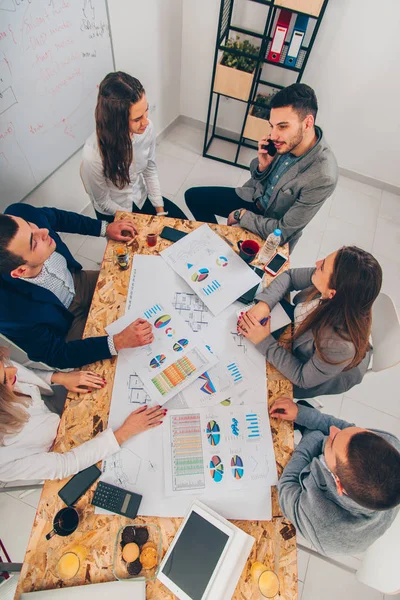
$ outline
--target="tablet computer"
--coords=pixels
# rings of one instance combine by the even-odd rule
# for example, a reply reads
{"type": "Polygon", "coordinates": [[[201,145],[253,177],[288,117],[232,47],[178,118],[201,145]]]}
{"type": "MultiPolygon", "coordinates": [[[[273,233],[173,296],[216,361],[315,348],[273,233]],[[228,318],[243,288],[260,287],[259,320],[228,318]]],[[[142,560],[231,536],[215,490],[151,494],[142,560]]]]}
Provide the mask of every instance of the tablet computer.
{"type": "Polygon", "coordinates": [[[212,586],[213,581],[218,575],[218,569],[225,556],[234,532],[230,527],[216,518],[200,506],[193,505],[189,513],[184,520],[162,562],[158,574],[158,579],[176,595],[181,600],[204,600],[212,586]]]}

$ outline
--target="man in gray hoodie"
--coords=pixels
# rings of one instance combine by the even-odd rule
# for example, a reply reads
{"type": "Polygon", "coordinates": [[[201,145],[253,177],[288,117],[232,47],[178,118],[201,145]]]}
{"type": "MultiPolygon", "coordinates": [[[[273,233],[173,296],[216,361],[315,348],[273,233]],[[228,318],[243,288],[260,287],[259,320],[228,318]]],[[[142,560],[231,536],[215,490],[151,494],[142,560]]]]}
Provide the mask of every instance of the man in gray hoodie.
{"type": "Polygon", "coordinates": [[[319,127],[315,126],[318,104],[314,90],[306,84],[296,83],[279,91],[271,100],[269,123],[271,127],[270,135],[261,139],[258,144],[258,156],[250,164],[250,179],[240,188],[216,186],[190,188],[185,193],[186,204],[196,220],[212,223],[217,223],[215,215],[228,218],[228,225],[240,224],[240,226],[265,238],[278,227],[281,231],[281,244],[289,242],[291,252],[301,236],[303,230],[334,191],[338,178],[338,170],[336,160],[319,127]],[[271,154],[267,147],[269,140],[277,154],[271,154]]]}
{"type": "Polygon", "coordinates": [[[400,441],[393,435],[384,431],[363,429],[312,408],[298,404],[287,398],[280,398],[273,405],[270,411],[271,417],[292,421],[305,428],[302,439],[284,470],[278,484],[279,502],[283,513],[295,526],[301,535],[313,544],[317,551],[324,554],[350,554],[364,551],[390,527],[398,512],[400,501],[400,441]]]}

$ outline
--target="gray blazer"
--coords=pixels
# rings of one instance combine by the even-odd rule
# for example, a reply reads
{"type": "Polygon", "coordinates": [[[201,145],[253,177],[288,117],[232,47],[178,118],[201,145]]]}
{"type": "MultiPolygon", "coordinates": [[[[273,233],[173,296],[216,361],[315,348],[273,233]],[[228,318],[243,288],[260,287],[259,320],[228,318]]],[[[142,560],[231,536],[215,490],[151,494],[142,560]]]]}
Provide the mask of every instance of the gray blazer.
{"type": "MultiPolygon", "coordinates": [[[[372,351],[370,350],[360,364],[347,371],[343,371],[352,360],[355,353],[354,346],[351,341],[344,340],[333,330],[326,331],[321,340],[321,348],[325,357],[334,364],[330,364],[321,359],[316,352],[312,330],[308,330],[293,342],[293,354],[287,351],[270,335],[256,347],[265,355],[267,360],[294,384],[294,398],[311,398],[319,395],[340,394],[360,383],[368,367],[372,351]]],[[[271,309],[291,291],[302,290],[294,299],[295,304],[304,301],[308,294],[308,289],[312,284],[311,278],[315,270],[314,268],[289,269],[279,276],[261,293],[257,295],[256,300],[266,302],[271,309]]]]}
{"type": "MultiPolygon", "coordinates": [[[[277,227],[282,230],[282,243],[289,242],[291,251],[301,236],[304,228],[316,214],[327,198],[331,196],[336,186],[338,178],[338,169],[336,160],[320,129],[316,127],[321,137],[314,147],[290,167],[278,181],[270,200],[268,208],[262,216],[247,210],[240,221],[240,225],[250,231],[259,235],[264,239],[277,227]]],[[[266,180],[278,157],[270,165],[262,174],[258,170],[258,158],[254,159],[250,166],[251,178],[241,187],[236,189],[236,193],[245,201],[254,202],[264,195],[266,180]]]]}
{"type": "MultiPolygon", "coordinates": [[[[331,425],[343,429],[354,425],[323,413],[318,410],[298,405],[299,411],[295,422],[307,429],[284,470],[278,484],[279,502],[283,513],[306,539],[310,541],[321,554],[350,554],[364,551],[389,528],[399,511],[399,507],[383,511],[375,511],[363,507],[345,495],[338,495],[333,477],[321,459],[331,425]]],[[[370,430],[382,437],[400,451],[400,442],[395,436],[389,433],[376,430],[370,430]]]]}

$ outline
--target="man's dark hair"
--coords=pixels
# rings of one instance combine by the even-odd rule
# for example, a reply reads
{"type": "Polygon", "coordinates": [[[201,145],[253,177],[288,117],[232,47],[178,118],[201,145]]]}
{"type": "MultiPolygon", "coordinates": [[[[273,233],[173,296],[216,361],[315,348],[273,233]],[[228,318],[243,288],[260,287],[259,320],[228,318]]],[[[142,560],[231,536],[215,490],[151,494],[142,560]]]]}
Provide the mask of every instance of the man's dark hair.
{"type": "Polygon", "coordinates": [[[318,109],[318,105],[316,95],[313,89],[308,85],[301,83],[295,83],[277,92],[272,98],[270,104],[270,109],[291,106],[298,115],[301,120],[305,119],[307,115],[311,114],[316,119],[318,109]]]}
{"type": "Polygon", "coordinates": [[[394,446],[380,436],[368,431],[355,434],[350,440],[347,450],[347,462],[337,461],[336,472],[344,489],[349,497],[362,506],[369,509],[381,511],[390,509],[400,504],[400,454],[394,446]]]}
{"type": "Polygon", "coordinates": [[[26,263],[22,256],[17,255],[9,251],[8,247],[10,243],[15,236],[18,230],[18,223],[8,215],[0,214],[0,275],[9,274],[18,267],[26,263]]]}

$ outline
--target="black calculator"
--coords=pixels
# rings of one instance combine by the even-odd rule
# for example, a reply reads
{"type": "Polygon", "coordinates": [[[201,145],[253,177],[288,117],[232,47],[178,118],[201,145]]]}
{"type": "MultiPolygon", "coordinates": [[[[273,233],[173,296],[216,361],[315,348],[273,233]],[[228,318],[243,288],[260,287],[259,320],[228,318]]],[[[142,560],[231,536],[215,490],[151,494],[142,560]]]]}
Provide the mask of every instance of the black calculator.
{"type": "Polygon", "coordinates": [[[142,499],[141,495],[131,492],[104,482],[100,481],[97,486],[92,500],[92,504],[105,510],[125,516],[133,519],[136,518],[140,504],[142,499]]]}

